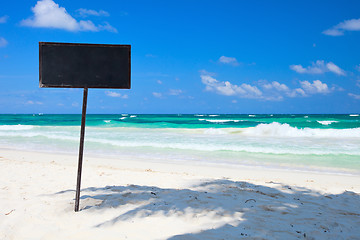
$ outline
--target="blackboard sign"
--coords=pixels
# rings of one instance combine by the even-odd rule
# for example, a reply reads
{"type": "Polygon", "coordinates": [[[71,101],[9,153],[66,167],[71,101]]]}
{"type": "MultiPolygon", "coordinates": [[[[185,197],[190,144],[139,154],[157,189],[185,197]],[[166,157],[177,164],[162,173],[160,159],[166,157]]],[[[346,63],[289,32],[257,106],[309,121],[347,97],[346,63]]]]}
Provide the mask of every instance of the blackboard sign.
{"type": "Polygon", "coordinates": [[[39,42],[39,83],[40,87],[75,88],[102,88],[125,89],[130,89],[131,86],[130,79],[131,64],[130,59],[131,45],[91,44],[63,43],[43,42],[39,42]]]}
{"type": "Polygon", "coordinates": [[[79,211],[81,179],[83,156],[85,128],[88,88],[107,88],[130,89],[131,84],[130,79],[130,61],[131,45],[88,44],[66,43],[39,42],[39,86],[45,88],[49,87],[64,88],[84,88],[82,113],[80,139],[79,152],[78,169],[75,202],[75,212],[79,211]]]}

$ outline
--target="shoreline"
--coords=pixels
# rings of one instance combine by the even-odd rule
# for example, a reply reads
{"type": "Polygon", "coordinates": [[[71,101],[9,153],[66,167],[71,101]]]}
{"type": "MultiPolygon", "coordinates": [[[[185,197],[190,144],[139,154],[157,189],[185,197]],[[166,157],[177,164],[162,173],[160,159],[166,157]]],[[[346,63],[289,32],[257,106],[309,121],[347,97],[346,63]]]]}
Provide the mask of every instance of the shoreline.
{"type": "MultiPolygon", "coordinates": [[[[349,174],[341,172],[330,172],[314,170],[305,170],[294,168],[283,168],[269,167],[261,165],[238,165],[211,163],[195,162],[186,161],[184,162],[173,161],[166,163],[162,161],[137,159],[119,156],[118,158],[105,156],[88,155],[84,153],[83,168],[98,168],[109,169],[117,171],[152,172],[156,172],[162,174],[169,174],[182,176],[186,175],[202,179],[210,178],[215,179],[222,179],[243,180],[260,183],[272,182],[274,180],[285,184],[313,188],[318,190],[322,188],[333,191],[337,185],[338,191],[345,190],[350,190],[360,193],[360,175],[356,174],[349,174]],[[333,182],[337,183],[330,188],[329,185],[333,182]],[[316,181],[316,184],[308,184],[316,181]],[[350,189],[344,189],[349,185],[350,189]]],[[[78,155],[77,154],[55,152],[57,153],[34,151],[22,151],[10,149],[0,149],[0,160],[9,159],[16,162],[27,162],[33,164],[39,164],[43,165],[54,164],[61,166],[66,166],[73,169],[71,174],[76,174],[78,161],[78,155]]]]}
{"type": "MultiPolygon", "coordinates": [[[[237,164],[225,162],[218,163],[213,161],[198,161],[173,159],[165,161],[163,158],[159,159],[144,157],[145,156],[119,155],[121,156],[113,155],[105,155],[101,153],[92,153],[94,152],[87,153],[85,149],[84,154],[84,158],[97,159],[103,159],[109,164],[119,164],[122,162],[132,165],[132,162],[165,165],[178,165],[186,167],[189,166],[196,166],[208,168],[237,169],[241,171],[241,169],[265,171],[294,172],[313,174],[328,175],[351,176],[360,176],[360,171],[352,170],[345,168],[341,168],[317,166],[312,166],[306,167],[303,165],[279,164],[273,163],[267,164],[258,162],[250,163],[241,163],[237,164]]],[[[49,150],[38,150],[19,149],[7,147],[0,147],[0,152],[17,152],[19,151],[27,153],[56,155],[73,156],[77,164],[78,152],[68,152],[49,150]]]]}
{"type": "Polygon", "coordinates": [[[49,239],[97,239],[101,237],[109,239],[235,239],[242,235],[244,238],[287,239],[296,237],[322,239],[332,238],[343,239],[360,236],[360,210],[360,176],[338,175],[245,167],[239,169],[227,167],[148,162],[128,159],[114,159],[84,156],[80,206],[80,212],[73,213],[77,167],[77,154],[59,154],[8,150],[0,149],[0,173],[2,177],[0,188],[0,239],[44,238],[49,239]]]}

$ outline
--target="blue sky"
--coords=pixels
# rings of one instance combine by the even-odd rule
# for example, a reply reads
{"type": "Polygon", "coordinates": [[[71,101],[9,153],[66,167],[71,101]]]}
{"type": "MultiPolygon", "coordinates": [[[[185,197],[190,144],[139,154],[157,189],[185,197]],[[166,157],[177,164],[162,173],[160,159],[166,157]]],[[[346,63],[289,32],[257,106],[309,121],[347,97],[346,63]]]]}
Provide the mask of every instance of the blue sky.
{"type": "Polygon", "coordinates": [[[40,89],[38,71],[38,41],[116,44],[132,44],[132,90],[89,89],[88,113],[360,113],[360,22],[360,1],[187,1],[130,1],[108,0],[104,1],[84,0],[75,1],[65,0],[18,0],[2,2],[0,9],[0,113],[81,113],[82,89],[40,89]]]}

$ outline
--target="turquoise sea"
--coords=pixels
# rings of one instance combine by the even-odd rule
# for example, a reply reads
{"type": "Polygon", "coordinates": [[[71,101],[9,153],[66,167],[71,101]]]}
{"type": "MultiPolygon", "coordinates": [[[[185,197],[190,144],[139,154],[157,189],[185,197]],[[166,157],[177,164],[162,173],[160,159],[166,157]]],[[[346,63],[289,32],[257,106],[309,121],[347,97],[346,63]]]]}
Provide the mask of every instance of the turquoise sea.
{"type": "MultiPolygon", "coordinates": [[[[240,167],[244,165],[281,168],[295,168],[300,170],[319,171],[325,171],[339,173],[360,174],[360,118],[358,114],[335,115],[298,115],[248,114],[240,115],[204,114],[164,115],[126,114],[96,115],[88,114],[86,124],[85,155],[105,156],[113,158],[122,157],[164,162],[179,162],[187,164],[215,164],[228,165],[240,167]]],[[[35,114],[33,115],[0,115],[0,149],[8,149],[68,153],[77,153],[79,142],[81,115],[55,115],[35,114]]]]}

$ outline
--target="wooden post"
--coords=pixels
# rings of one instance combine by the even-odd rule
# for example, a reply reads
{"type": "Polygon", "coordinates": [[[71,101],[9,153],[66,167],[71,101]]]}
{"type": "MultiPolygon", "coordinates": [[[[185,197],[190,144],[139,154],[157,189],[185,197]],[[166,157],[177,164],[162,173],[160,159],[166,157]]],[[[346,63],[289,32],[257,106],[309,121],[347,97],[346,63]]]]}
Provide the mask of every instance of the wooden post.
{"type": "Polygon", "coordinates": [[[79,210],[80,193],[81,179],[82,168],[83,154],[84,142],[85,128],[86,114],[87,102],[88,88],[84,88],[83,99],[82,113],[81,130],[80,138],[79,155],[78,165],[77,182],[76,188],[75,207],[75,212],[78,212],[79,210]]]}

